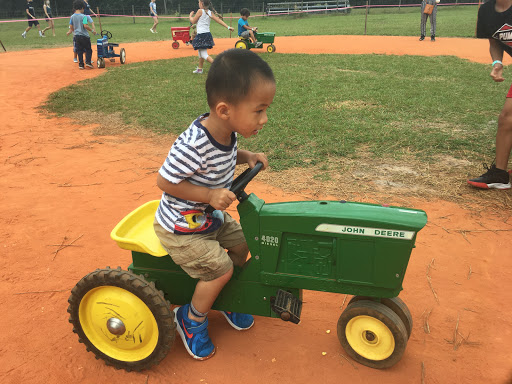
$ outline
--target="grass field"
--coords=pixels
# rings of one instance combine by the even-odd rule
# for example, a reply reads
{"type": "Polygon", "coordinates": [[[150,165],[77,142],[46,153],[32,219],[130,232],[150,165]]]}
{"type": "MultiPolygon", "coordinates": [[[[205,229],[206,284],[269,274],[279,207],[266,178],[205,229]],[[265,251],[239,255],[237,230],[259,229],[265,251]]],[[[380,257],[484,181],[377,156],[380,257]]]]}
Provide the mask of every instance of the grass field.
{"type": "MultiPolygon", "coordinates": [[[[258,27],[260,31],[273,31],[279,36],[323,35],[363,35],[365,24],[365,9],[355,9],[349,15],[339,14],[318,14],[272,17],[251,17],[248,23],[258,27]]],[[[129,42],[163,40],[170,40],[170,26],[189,26],[188,19],[166,19],[161,16],[158,28],[159,34],[151,34],[149,30],[152,25],[152,18],[137,18],[134,25],[133,18],[113,17],[103,17],[101,20],[103,28],[113,33],[113,41],[120,43],[129,42]]],[[[27,26],[27,22],[0,23],[0,39],[8,51],[16,50],[48,48],[72,45],[72,37],[64,35],[68,28],[68,18],[55,20],[56,30],[56,37],[51,37],[51,31],[47,31],[47,37],[43,39],[38,36],[37,29],[33,28],[28,34],[26,39],[21,38],[21,34],[27,26]]],[[[372,9],[368,16],[367,27],[367,35],[376,35],[411,36],[419,35],[420,19],[419,7],[402,7],[399,12],[397,8],[378,9],[372,9]]],[[[437,35],[441,37],[470,37],[474,36],[476,22],[477,6],[458,6],[456,7],[439,7],[437,18],[437,35]]],[[[229,33],[222,27],[213,22],[211,28],[214,37],[229,37],[229,33]]],[[[239,15],[234,11],[232,25],[236,26],[239,15]]],[[[98,33],[100,29],[98,20],[94,19],[98,33]]],[[[40,27],[45,28],[47,23],[43,20],[40,27]]],[[[224,17],[230,17],[231,13],[225,12],[224,17]]],[[[225,19],[226,23],[230,24],[230,19],[225,19]]]]}
{"type": "MultiPolygon", "coordinates": [[[[274,70],[277,81],[277,94],[269,112],[269,121],[262,134],[251,140],[241,139],[241,147],[256,151],[263,151],[267,153],[275,170],[316,165],[328,158],[357,158],[363,149],[374,158],[393,158],[398,160],[411,155],[418,161],[428,162],[439,156],[447,156],[476,162],[491,157],[497,117],[502,106],[495,102],[506,92],[507,84],[490,84],[487,77],[488,67],[451,57],[429,57],[368,55],[275,55],[264,53],[264,57],[274,70]],[[303,91],[304,83],[308,83],[308,92],[303,91]]],[[[100,114],[104,107],[97,102],[95,95],[101,94],[103,99],[109,101],[109,110],[122,114],[122,125],[158,133],[180,134],[200,113],[208,111],[204,90],[205,76],[182,76],[185,67],[190,73],[198,60],[194,57],[134,64],[111,69],[103,76],[74,85],[52,95],[46,106],[52,112],[66,114],[84,111],[100,114]]]]}

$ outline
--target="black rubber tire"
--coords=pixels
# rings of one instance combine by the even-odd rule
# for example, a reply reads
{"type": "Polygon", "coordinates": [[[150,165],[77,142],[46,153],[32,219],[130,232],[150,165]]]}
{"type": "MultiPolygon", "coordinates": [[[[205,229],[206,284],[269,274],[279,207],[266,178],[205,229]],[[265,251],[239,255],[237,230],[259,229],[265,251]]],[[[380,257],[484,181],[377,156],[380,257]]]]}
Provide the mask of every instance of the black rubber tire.
{"type": "MultiPolygon", "coordinates": [[[[406,304],[398,297],[392,298],[381,298],[377,300],[389,308],[398,315],[404,324],[407,332],[408,338],[409,339],[412,332],[413,326],[413,321],[412,316],[406,304]]],[[[354,296],[349,302],[349,304],[357,301],[364,300],[372,300],[372,297],[362,296],[354,296]]]]}
{"type": "Polygon", "coordinates": [[[124,48],[121,48],[120,51],[120,62],[121,64],[125,64],[126,60],[126,53],[124,48]]]}
{"type": "Polygon", "coordinates": [[[170,307],[170,303],[165,299],[162,291],[157,290],[153,282],[148,283],[142,276],[138,276],[129,271],[125,271],[120,268],[114,269],[107,267],[90,273],[81,279],[72,290],[69,299],[68,313],[70,314],[69,321],[73,326],[73,332],[78,334],[79,342],[85,344],[87,351],[94,353],[96,358],[104,360],[107,365],[113,366],[117,369],[123,369],[129,372],[147,369],[159,363],[166,356],[175,340],[175,331],[174,314],[170,307]],[[152,313],[157,323],[159,335],[157,343],[150,355],[142,360],[127,362],[113,358],[100,351],[87,337],[83,331],[79,316],[79,309],[82,298],[91,290],[103,286],[114,286],[128,291],[142,300],[147,307],[152,313]]]}
{"type": "Polygon", "coordinates": [[[407,345],[407,332],[401,319],[390,309],[382,303],[366,300],[360,300],[349,304],[340,316],[337,327],[338,338],[342,346],[350,357],[361,364],[372,368],[381,369],[389,368],[397,363],[401,358],[407,345]],[[395,345],[393,351],[389,357],[381,360],[375,360],[369,359],[359,354],[349,343],[346,336],[346,328],[349,321],[358,316],[368,316],[378,320],[386,326],[393,336],[395,345]]]}

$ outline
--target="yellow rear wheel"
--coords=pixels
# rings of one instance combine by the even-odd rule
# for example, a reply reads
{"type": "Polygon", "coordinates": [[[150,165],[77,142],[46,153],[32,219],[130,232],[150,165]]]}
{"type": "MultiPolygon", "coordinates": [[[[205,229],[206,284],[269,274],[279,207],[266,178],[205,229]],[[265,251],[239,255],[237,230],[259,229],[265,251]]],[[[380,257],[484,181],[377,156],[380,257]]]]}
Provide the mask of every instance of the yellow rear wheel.
{"type": "Polygon", "coordinates": [[[348,305],[338,321],[338,339],[348,354],[355,360],[364,365],[374,368],[387,368],[392,366],[400,360],[406,348],[408,337],[406,328],[399,316],[382,303],[368,300],[359,300],[348,305]]]}
{"type": "Polygon", "coordinates": [[[174,317],[169,304],[165,299],[162,292],[156,289],[154,283],[150,283],[128,271],[106,268],[88,274],[75,286],[69,299],[70,322],[74,325],[73,331],[79,335],[79,340],[85,344],[88,350],[94,353],[97,358],[102,358],[108,364],[128,371],[146,369],[156,364],[165,357],[175,339],[175,330],[174,317]]]}
{"type": "Polygon", "coordinates": [[[235,43],[235,48],[240,49],[248,49],[248,45],[246,41],[242,40],[240,40],[235,43]]]}

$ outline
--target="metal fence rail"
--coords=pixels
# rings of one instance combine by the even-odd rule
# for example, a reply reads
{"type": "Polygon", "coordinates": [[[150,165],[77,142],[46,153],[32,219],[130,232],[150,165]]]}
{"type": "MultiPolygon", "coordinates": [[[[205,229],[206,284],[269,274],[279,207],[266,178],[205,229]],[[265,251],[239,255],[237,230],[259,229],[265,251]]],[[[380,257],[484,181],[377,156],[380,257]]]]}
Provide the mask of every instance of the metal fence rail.
{"type": "Polygon", "coordinates": [[[266,3],[266,15],[279,14],[288,14],[294,12],[308,12],[313,11],[338,12],[349,13],[351,9],[349,0],[328,0],[324,1],[312,1],[290,2],[266,3]]]}

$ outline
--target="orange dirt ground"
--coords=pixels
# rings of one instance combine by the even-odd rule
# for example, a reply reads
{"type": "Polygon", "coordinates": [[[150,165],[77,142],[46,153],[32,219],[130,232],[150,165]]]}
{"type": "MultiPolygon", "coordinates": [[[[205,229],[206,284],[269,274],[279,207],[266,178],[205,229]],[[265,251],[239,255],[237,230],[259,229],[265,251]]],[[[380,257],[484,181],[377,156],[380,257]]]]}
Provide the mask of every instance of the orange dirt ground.
{"type": "MultiPolygon", "coordinates": [[[[131,373],[116,370],[95,359],[78,341],[68,322],[67,303],[71,288],[87,273],[104,266],[129,266],[131,254],[119,248],[109,237],[110,231],[125,214],[146,201],[159,198],[155,172],[165,157],[171,143],[158,144],[153,140],[131,137],[92,136],[93,126],[78,125],[68,118],[47,117],[37,109],[50,93],[85,78],[91,78],[104,72],[98,69],[81,71],[71,62],[71,48],[0,53],[0,176],[1,190],[0,219],[0,293],[3,314],[0,318],[0,382],[5,383],[245,383],[471,383],[512,383],[511,323],[512,309],[510,232],[512,228],[510,212],[479,215],[443,201],[416,201],[413,206],[427,211],[429,223],[418,235],[417,247],[412,254],[401,297],[410,308],[414,322],[413,332],[402,360],[391,369],[380,371],[364,367],[347,358],[336,337],[336,325],[345,296],[305,291],[302,323],[296,325],[269,318],[256,318],[256,326],[246,333],[235,332],[216,312],[211,315],[211,334],[219,353],[206,363],[190,359],[178,337],[168,356],[150,371],[131,373]],[[74,244],[54,254],[61,243],[74,244]]],[[[418,42],[416,37],[311,36],[291,38],[276,37],[277,53],[298,53],[454,55],[481,63],[489,63],[488,42],[471,39],[439,38],[436,43],[418,42]]],[[[172,58],[196,54],[189,47],[172,50],[168,42],[123,44],[129,62],[172,58]]],[[[269,202],[304,199],[255,181],[247,189],[269,202]]],[[[235,39],[217,39],[213,55],[233,46],[235,39]]],[[[192,76],[190,68],[184,68],[184,74],[192,76]]]]}

